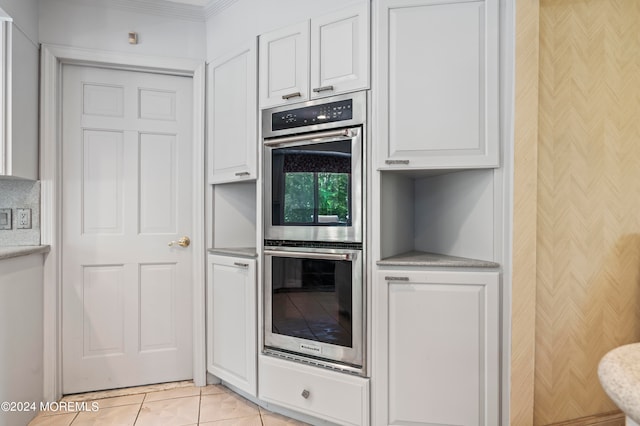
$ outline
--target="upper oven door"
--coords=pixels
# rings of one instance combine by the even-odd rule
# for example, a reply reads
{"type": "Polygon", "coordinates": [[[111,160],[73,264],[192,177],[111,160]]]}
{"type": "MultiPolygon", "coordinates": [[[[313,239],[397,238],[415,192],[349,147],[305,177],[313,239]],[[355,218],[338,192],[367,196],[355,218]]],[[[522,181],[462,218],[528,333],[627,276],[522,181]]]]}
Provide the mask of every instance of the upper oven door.
{"type": "Polygon", "coordinates": [[[362,128],[355,127],[266,140],[264,144],[264,220],[265,238],[275,240],[362,242],[362,128]]]}

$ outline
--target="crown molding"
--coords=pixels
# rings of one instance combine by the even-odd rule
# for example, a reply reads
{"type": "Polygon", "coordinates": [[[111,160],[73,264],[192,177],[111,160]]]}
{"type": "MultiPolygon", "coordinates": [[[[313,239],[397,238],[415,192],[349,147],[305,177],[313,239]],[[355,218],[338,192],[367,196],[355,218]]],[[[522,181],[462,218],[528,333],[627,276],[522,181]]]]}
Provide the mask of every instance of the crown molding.
{"type": "Polygon", "coordinates": [[[221,12],[230,6],[238,0],[210,0],[208,4],[204,7],[205,12],[205,16],[207,19],[221,12]]]}
{"type": "MultiPolygon", "coordinates": [[[[59,0],[57,1],[81,5],[91,5],[100,7],[117,9],[141,13],[167,17],[197,22],[203,22],[235,3],[238,0],[208,0],[204,6],[168,0],[59,0]]],[[[52,1],[50,0],[39,0],[42,1],[52,1]]]]}
{"type": "MultiPolygon", "coordinates": [[[[197,22],[205,22],[205,17],[204,8],[201,6],[183,3],[177,3],[166,0],[57,0],[64,3],[68,3],[80,5],[89,5],[111,9],[115,9],[166,17],[197,22]]],[[[40,0],[43,1],[52,1],[50,0],[40,0]]]]}
{"type": "Polygon", "coordinates": [[[96,0],[100,3],[120,9],[149,14],[199,22],[203,22],[205,19],[203,8],[199,6],[182,3],[177,3],[161,0],[96,0]]]}

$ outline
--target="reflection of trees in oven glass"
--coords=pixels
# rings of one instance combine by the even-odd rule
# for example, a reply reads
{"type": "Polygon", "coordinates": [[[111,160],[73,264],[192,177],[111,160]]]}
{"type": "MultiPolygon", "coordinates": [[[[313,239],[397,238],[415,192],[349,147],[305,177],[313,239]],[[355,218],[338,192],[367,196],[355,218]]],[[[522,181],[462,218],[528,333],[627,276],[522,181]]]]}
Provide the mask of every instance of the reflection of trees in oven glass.
{"type": "Polygon", "coordinates": [[[349,218],[350,174],[346,173],[318,172],[287,172],[285,176],[284,223],[334,223],[349,224],[349,218]]]}
{"type": "Polygon", "coordinates": [[[314,184],[313,173],[286,173],[285,179],[284,223],[313,223],[314,219],[314,184]]]}
{"type": "Polygon", "coordinates": [[[349,213],[348,197],[349,199],[349,174],[343,173],[317,173],[318,199],[318,215],[331,216],[337,216],[339,222],[347,222],[349,213]]]}

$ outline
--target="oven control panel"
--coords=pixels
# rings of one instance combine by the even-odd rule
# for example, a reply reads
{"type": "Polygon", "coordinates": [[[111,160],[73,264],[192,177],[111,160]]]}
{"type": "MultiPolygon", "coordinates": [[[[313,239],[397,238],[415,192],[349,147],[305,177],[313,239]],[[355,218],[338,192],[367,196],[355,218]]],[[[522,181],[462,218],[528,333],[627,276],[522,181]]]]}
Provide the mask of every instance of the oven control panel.
{"type": "Polygon", "coordinates": [[[273,131],[288,129],[307,126],[311,126],[319,124],[349,120],[353,119],[353,103],[352,99],[338,101],[305,107],[277,112],[272,113],[271,121],[273,131]]]}

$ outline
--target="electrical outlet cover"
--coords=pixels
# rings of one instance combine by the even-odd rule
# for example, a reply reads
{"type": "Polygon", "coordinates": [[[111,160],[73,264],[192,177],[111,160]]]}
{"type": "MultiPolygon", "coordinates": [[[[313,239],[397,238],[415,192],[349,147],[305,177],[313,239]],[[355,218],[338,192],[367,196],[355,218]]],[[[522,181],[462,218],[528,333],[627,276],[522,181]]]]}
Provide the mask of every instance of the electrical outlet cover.
{"type": "Polygon", "coordinates": [[[16,229],[31,229],[31,209],[25,208],[17,208],[17,224],[16,229]]]}

